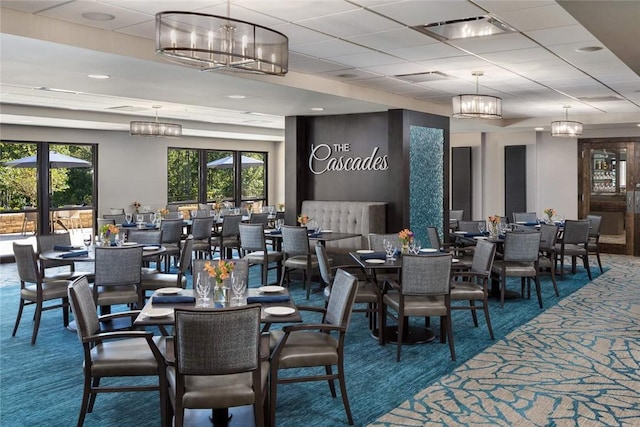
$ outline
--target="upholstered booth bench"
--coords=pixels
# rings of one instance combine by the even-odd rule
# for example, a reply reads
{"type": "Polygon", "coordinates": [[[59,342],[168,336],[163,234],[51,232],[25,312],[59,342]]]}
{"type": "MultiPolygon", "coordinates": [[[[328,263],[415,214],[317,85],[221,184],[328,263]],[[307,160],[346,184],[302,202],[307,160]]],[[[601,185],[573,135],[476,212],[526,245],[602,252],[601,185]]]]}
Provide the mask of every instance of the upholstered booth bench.
{"type": "Polygon", "coordinates": [[[315,220],[322,229],[328,229],[334,232],[355,233],[360,234],[360,237],[327,242],[326,246],[328,254],[332,257],[334,265],[349,264],[353,262],[347,253],[359,249],[368,248],[368,233],[386,233],[386,216],[387,204],[383,202],[332,201],[304,200],[301,207],[301,213],[308,215],[311,219],[315,220]]]}

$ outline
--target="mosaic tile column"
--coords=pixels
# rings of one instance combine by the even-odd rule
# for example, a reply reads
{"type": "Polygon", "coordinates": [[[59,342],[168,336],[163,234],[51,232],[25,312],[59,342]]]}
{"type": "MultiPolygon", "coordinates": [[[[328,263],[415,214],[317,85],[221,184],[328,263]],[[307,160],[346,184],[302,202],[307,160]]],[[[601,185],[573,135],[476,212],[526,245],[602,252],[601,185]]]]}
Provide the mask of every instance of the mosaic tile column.
{"type": "Polygon", "coordinates": [[[429,243],[426,231],[427,226],[436,226],[440,234],[441,241],[443,241],[444,179],[444,130],[419,126],[410,126],[409,157],[409,193],[410,227],[423,247],[429,243]]]}

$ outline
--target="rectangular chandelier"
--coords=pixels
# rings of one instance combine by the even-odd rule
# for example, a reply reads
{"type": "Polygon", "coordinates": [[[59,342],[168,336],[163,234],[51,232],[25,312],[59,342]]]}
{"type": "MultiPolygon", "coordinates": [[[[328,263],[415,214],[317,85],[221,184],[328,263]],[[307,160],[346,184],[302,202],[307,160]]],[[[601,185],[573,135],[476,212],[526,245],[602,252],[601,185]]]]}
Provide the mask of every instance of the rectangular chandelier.
{"type": "Polygon", "coordinates": [[[140,136],[171,137],[178,138],[182,136],[182,126],[178,124],[146,121],[130,121],[130,135],[140,136]]]}
{"type": "Polygon", "coordinates": [[[564,106],[565,110],[565,120],[555,121],[551,122],[551,133],[553,137],[562,137],[573,138],[582,135],[583,129],[583,125],[581,122],[573,121],[568,121],[568,110],[571,106],[564,106]]]}

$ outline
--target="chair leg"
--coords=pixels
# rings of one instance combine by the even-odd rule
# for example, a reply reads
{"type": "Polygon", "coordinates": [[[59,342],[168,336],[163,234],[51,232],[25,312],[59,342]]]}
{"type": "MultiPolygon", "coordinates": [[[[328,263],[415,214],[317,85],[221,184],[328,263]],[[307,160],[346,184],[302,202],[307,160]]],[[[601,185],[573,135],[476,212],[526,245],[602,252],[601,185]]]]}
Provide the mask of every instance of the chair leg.
{"type": "MultiPolygon", "coordinates": [[[[404,330],[404,316],[399,314],[398,313],[398,318],[397,325],[398,329],[397,334],[397,350],[396,361],[399,362],[401,358],[401,352],[404,330]]],[[[382,330],[380,333],[384,333],[382,330]]]]}
{"type": "Polygon", "coordinates": [[[504,306],[505,291],[506,285],[506,277],[504,274],[504,270],[503,273],[500,278],[500,293],[501,291],[500,300],[500,307],[503,308],[504,306]]]}
{"type": "Polygon", "coordinates": [[[91,387],[91,379],[89,373],[85,372],[84,378],[83,395],[80,412],[77,427],[83,427],[85,417],[88,410],[88,406],[91,387]]]}
{"type": "Polygon", "coordinates": [[[469,303],[470,303],[471,311],[473,322],[475,327],[479,327],[477,317],[475,304],[474,300],[470,300],[469,303]]]}
{"type": "Polygon", "coordinates": [[[276,427],[275,418],[276,406],[277,396],[278,374],[278,366],[276,362],[271,364],[270,376],[269,411],[269,426],[276,427]]]}
{"type": "Polygon", "coordinates": [[[65,328],[69,326],[69,302],[67,297],[63,298],[62,299],[63,321],[63,325],[65,328]]]}
{"type": "Polygon", "coordinates": [[[36,305],[35,317],[34,322],[32,337],[31,341],[31,345],[34,345],[36,341],[40,323],[42,311],[43,302],[42,301],[38,301],[36,305]]]}
{"type": "Polygon", "coordinates": [[[101,378],[102,377],[94,377],[92,383],[90,395],[88,408],[87,412],[90,413],[94,410],[93,409],[97,395],[97,391],[96,390],[99,386],[101,378]]]}
{"type": "Polygon", "coordinates": [[[603,269],[600,257],[600,253],[598,248],[596,251],[597,264],[598,263],[601,275],[604,272],[603,269]]]}
{"type": "Polygon", "coordinates": [[[485,318],[490,336],[491,340],[495,340],[490,319],[489,311],[489,307],[487,299],[486,300],[486,296],[483,302],[483,309],[485,318]]]}
{"type": "Polygon", "coordinates": [[[555,274],[555,267],[553,263],[551,263],[550,272],[550,274],[552,282],[555,292],[556,296],[560,297],[555,274]]]}
{"type": "Polygon", "coordinates": [[[454,345],[452,328],[451,313],[450,309],[449,308],[448,313],[448,314],[449,315],[445,316],[445,319],[441,318],[441,322],[446,322],[446,330],[449,343],[450,350],[451,356],[452,361],[456,361],[456,358],[454,345]]]}
{"type": "Polygon", "coordinates": [[[25,304],[25,300],[21,298],[16,320],[12,334],[12,337],[15,337],[21,318],[23,310],[25,304]]]}
{"type": "Polygon", "coordinates": [[[588,258],[588,254],[586,254],[582,257],[583,259],[584,268],[587,270],[589,280],[592,280],[592,275],[590,269],[588,258]]]}
{"type": "Polygon", "coordinates": [[[354,425],[353,419],[350,408],[346,387],[346,383],[344,374],[344,370],[343,357],[341,353],[338,362],[338,367],[337,365],[338,372],[338,376],[341,392],[343,404],[347,415],[349,425],[354,425]]]}
{"type": "Polygon", "coordinates": [[[541,294],[541,288],[540,283],[539,276],[537,273],[534,279],[535,281],[536,291],[538,299],[539,305],[541,309],[543,308],[543,304],[541,294]]]}
{"type": "Polygon", "coordinates": [[[331,365],[325,365],[325,368],[326,376],[329,377],[328,381],[327,379],[330,390],[331,395],[333,398],[337,397],[334,381],[332,377],[333,377],[332,369],[331,365]]]}

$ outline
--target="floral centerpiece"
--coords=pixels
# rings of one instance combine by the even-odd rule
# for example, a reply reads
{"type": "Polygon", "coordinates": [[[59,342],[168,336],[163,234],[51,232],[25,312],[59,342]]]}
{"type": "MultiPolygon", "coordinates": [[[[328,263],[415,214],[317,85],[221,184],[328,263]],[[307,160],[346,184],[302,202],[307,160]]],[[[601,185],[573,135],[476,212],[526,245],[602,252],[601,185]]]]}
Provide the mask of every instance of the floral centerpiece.
{"type": "Polygon", "coordinates": [[[553,224],[553,216],[557,214],[556,213],[555,209],[551,208],[546,208],[545,210],[544,208],[544,213],[547,217],[547,223],[551,224],[552,222],[553,224]]]}
{"type": "Polygon", "coordinates": [[[285,204],[281,202],[279,203],[278,204],[278,211],[282,212],[283,211],[285,210],[285,204]]]}
{"type": "Polygon", "coordinates": [[[141,206],[141,203],[138,201],[134,201],[132,204],[133,209],[136,214],[138,214],[140,210],[141,206]]]}
{"type": "Polygon", "coordinates": [[[159,220],[160,220],[166,216],[169,212],[167,208],[161,208],[163,209],[159,209],[156,215],[156,219],[159,220]]]}
{"type": "Polygon", "coordinates": [[[492,215],[488,217],[488,221],[490,229],[489,230],[490,235],[494,237],[498,236],[498,227],[501,221],[501,217],[497,215],[492,215]]]}
{"type": "Polygon", "coordinates": [[[102,242],[104,246],[109,246],[115,239],[119,232],[120,231],[118,227],[112,224],[108,224],[100,227],[100,237],[102,242]]]}
{"type": "Polygon", "coordinates": [[[304,214],[302,214],[297,217],[297,221],[302,227],[306,227],[309,222],[311,219],[308,215],[304,214]]]}
{"type": "Polygon", "coordinates": [[[414,234],[411,230],[407,229],[404,229],[399,232],[398,237],[399,240],[402,245],[402,253],[408,253],[408,247],[411,242],[414,238],[414,234]]]}
{"type": "Polygon", "coordinates": [[[223,287],[223,282],[229,278],[231,274],[235,267],[235,263],[232,261],[228,261],[220,259],[217,263],[215,263],[208,261],[204,264],[204,270],[210,276],[208,277],[215,279],[214,299],[219,300],[224,298],[222,289],[223,287]]]}

